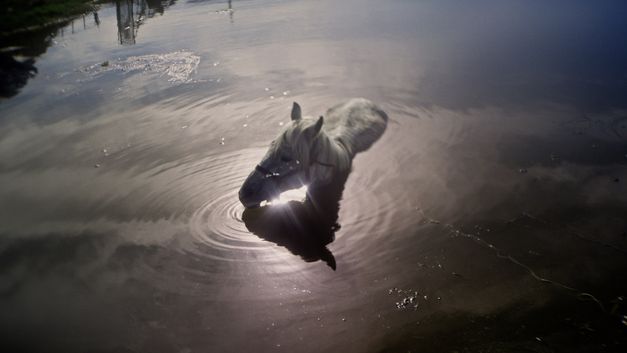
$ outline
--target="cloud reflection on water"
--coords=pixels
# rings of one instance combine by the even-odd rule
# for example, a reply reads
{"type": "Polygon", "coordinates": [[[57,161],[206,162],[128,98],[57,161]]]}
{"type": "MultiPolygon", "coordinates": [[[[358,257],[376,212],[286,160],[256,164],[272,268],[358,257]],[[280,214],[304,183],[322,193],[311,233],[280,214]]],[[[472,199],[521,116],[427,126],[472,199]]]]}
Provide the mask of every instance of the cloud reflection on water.
{"type": "Polygon", "coordinates": [[[612,248],[580,239],[571,230],[625,250],[625,206],[627,202],[627,146],[625,140],[625,4],[611,1],[593,5],[584,1],[537,2],[379,1],[236,1],[237,21],[230,22],[219,2],[179,2],[162,17],[143,23],[133,46],[119,46],[116,8],[102,8],[99,26],[67,28],[36,51],[38,74],[13,98],[0,102],[0,279],[2,294],[0,320],[2,332],[21,345],[46,345],[39,351],[177,351],[210,349],[228,352],[285,350],[306,352],[410,350],[433,351],[491,348],[545,350],[535,337],[554,347],[570,347],[581,338],[596,348],[622,341],[624,326],[587,303],[538,281],[485,248],[452,233],[444,224],[479,235],[547,277],[590,291],[608,303],[625,294],[625,256],[612,248]],[[342,229],[325,228],[321,242],[297,241],[269,226],[248,229],[236,192],[248,172],[288,119],[291,100],[303,101],[316,113],[352,96],[366,96],[380,103],[391,119],[387,132],[372,149],[356,158],[336,214],[342,229]],[[186,49],[200,58],[193,81],[172,86],[167,77],[149,72],[108,72],[88,81],[77,68],[146,55],[161,55],[186,49]],[[424,296],[417,311],[398,311],[390,288],[418,291],[424,296]],[[304,260],[329,259],[328,253],[337,261],[337,271],[304,260]],[[326,337],[312,345],[310,337],[326,337]]]}

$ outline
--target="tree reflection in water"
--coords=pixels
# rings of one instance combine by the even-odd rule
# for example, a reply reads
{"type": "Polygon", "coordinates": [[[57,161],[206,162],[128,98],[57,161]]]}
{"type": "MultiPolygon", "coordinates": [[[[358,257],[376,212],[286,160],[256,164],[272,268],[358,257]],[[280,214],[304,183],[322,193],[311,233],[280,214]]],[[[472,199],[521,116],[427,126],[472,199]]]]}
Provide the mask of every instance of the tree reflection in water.
{"type": "MultiPolygon", "coordinates": [[[[38,71],[35,65],[36,59],[47,51],[54,42],[54,38],[59,36],[64,38],[66,26],[70,26],[72,34],[81,31],[80,26],[75,27],[74,22],[78,20],[82,22],[82,30],[87,30],[92,27],[100,27],[101,21],[97,9],[93,14],[93,22],[88,23],[89,14],[29,30],[17,30],[11,33],[0,33],[0,97],[11,97],[19,93],[20,89],[27,84],[28,80],[36,75],[38,71]]],[[[151,18],[158,14],[163,15],[166,8],[176,3],[176,0],[116,0],[111,3],[115,3],[118,34],[118,42],[122,45],[135,45],[140,25],[144,23],[147,18],[151,18]]]]}
{"type": "Polygon", "coordinates": [[[146,18],[151,18],[158,14],[163,15],[166,8],[174,4],[176,0],[163,1],[157,0],[116,0],[116,13],[118,33],[118,40],[121,45],[132,45],[136,44],[136,39],[139,28],[146,18]]]}

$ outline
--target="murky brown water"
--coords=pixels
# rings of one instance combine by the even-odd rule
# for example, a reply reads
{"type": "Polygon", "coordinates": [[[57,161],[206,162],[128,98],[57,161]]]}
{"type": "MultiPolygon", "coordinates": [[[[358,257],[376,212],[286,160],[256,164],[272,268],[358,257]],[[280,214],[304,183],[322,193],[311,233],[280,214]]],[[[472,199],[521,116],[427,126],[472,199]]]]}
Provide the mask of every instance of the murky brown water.
{"type": "Polygon", "coordinates": [[[619,1],[587,4],[583,1],[540,3],[481,1],[471,4],[448,1],[252,1],[223,2],[203,1],[154,2],[141,1],[104,4],[97,14],[75,20],[44,41],[21,34],[32,43],[4,52],[34,56],[37,73],[0,105],[0,334],[12,351],[107,352],[453,352],[580,352],[623,351],[627,345],[627,180],[627,92],[626,6],[619,1]],[[292,102],[300,102],[305,114],[315,115],[348,98],[364,96],[376,102],[391,117],[385,134],[371,149],[358,155],[344,188],[334,240],[325,247],[313,246],[305,234],[268,235],[247,220],[236,191],[288,120],[292,102]]]}

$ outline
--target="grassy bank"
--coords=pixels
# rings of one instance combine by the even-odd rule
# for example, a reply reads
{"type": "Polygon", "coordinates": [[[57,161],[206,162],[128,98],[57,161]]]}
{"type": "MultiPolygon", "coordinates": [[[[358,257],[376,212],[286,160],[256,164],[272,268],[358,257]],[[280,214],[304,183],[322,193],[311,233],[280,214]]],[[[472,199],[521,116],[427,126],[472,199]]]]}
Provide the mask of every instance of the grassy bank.
{"type": "Polygon", "coordinates": [[[4,0],[0,6],[0,33],[9,33],[18,31],[22,29],[41,26],[59,21],[59,20],[80,14],[88,11],[94,7],[94,0],[4,0]]]}

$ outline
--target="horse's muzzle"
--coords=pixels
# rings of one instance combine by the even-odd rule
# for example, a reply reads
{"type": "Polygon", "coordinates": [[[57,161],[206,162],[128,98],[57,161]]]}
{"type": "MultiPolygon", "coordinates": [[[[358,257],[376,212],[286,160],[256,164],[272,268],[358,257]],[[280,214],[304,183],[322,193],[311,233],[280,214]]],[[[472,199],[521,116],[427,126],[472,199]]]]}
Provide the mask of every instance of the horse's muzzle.
{"type": "Polygon", "coordinates": [[[265,176],[265,174],[255,168],[247,178],[239,191],[239,201],[247,208],[254,208],[259,206],[262,201],[268,200],[272,197],[272,193],[268,191],[274,188],[266,184],[270,183],[265,176]]]}

